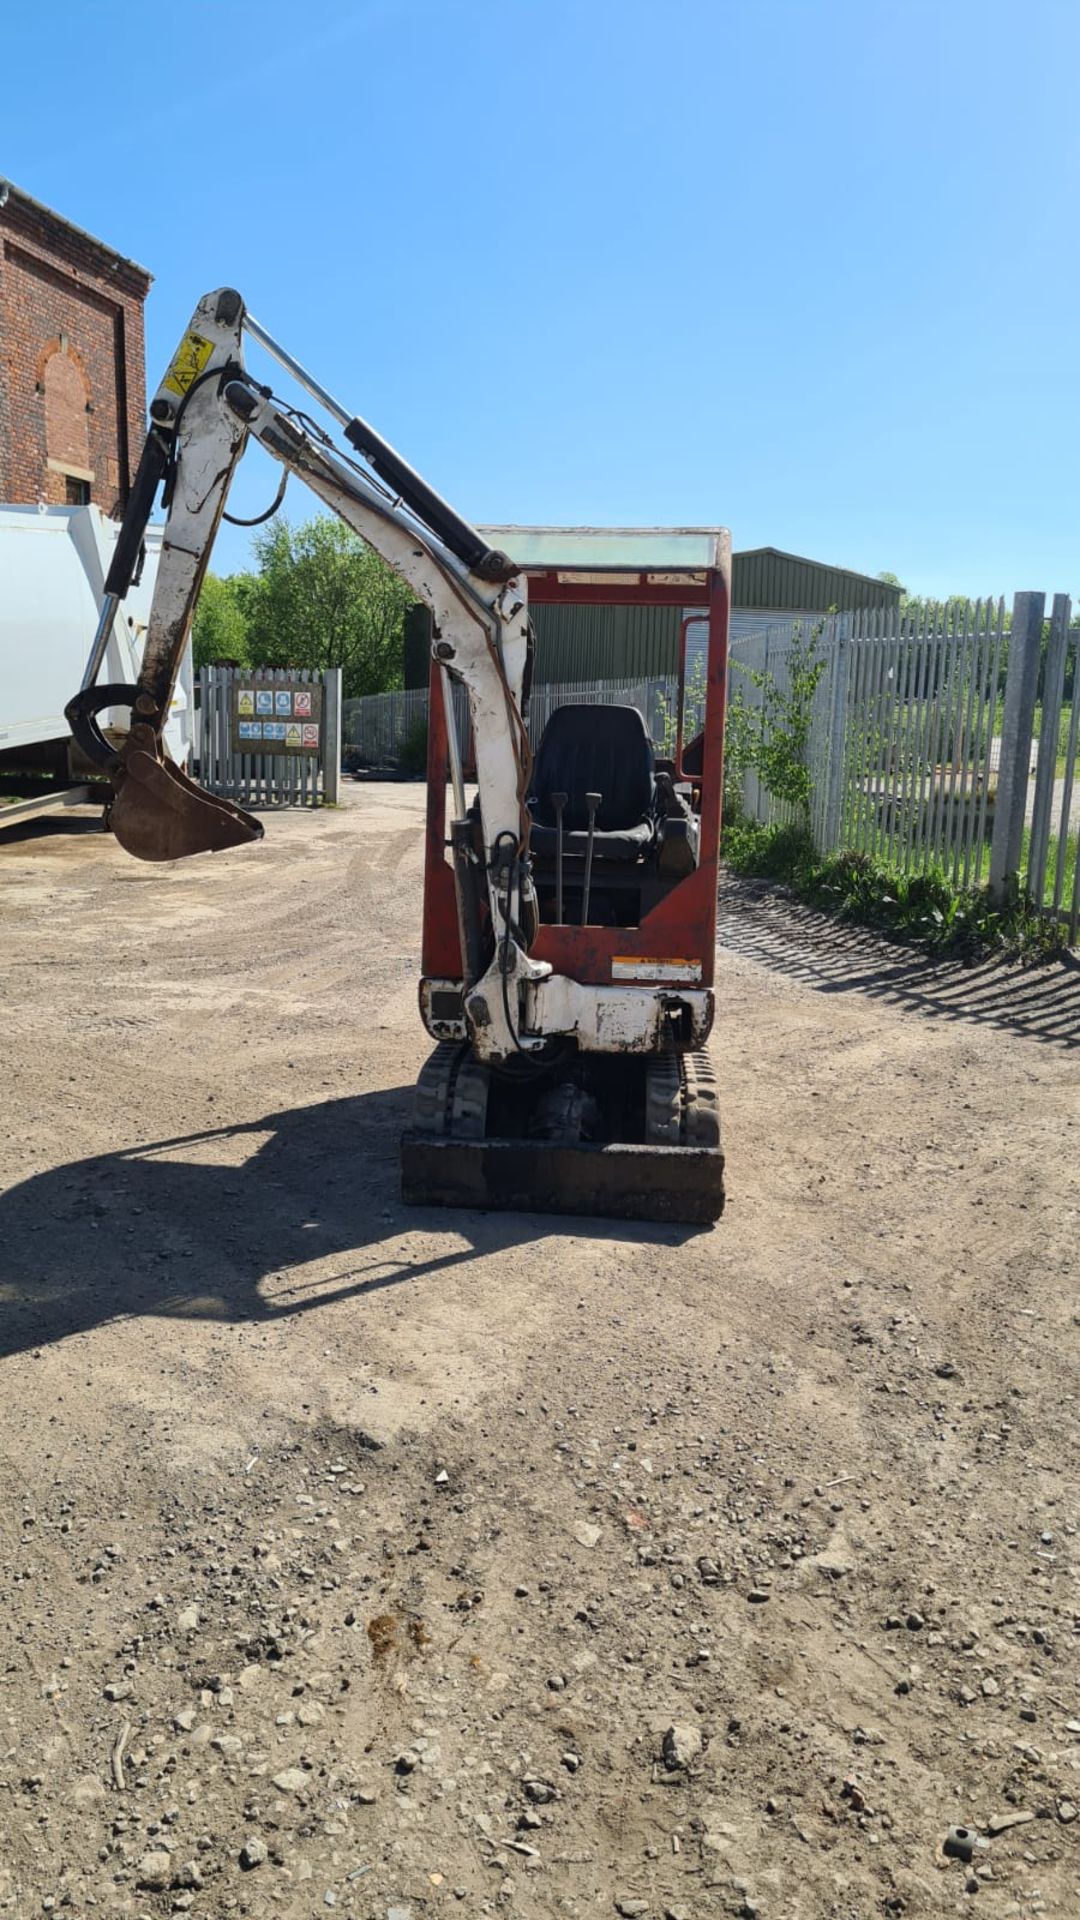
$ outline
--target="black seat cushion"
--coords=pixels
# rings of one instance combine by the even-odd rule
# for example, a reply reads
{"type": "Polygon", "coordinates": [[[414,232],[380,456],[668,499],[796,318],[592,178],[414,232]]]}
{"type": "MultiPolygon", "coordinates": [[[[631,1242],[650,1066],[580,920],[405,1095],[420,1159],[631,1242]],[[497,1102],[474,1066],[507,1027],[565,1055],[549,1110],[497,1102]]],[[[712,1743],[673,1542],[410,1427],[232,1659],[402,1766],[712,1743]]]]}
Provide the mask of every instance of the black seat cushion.
{"type": "MultiPolygon", "coordinates": [[[[635,861],[648,852],[654,837],[654,827],[650,821],[642,821],[636,826],[614,831],[595,833],[593,853],[596,860],[635,861]]],[[[530,847],[535,855],[554,857],[557,851],[558,834],[556,828],[533,821],[530,836],[530,847]]],[[[564,856],[569,862],[586,856],[589,837],[587,831],[564,833],[564,856]]]]}
{"type": "Polygon", "coordinates": [[[642,714],[633,706],[583,705],[559,706],[548,720],[534,762],[529,805],[538,826],[555,829],[556,819],[550,795],[562,791],[568,796],[562,819],[567,835],[586,832],[589,823],[585,795],[591,790],[602,795],[596,821],[599,834],[623,834],[647,825],[646,843],[651,838],[655,799],[653,746],[642,714]]]}

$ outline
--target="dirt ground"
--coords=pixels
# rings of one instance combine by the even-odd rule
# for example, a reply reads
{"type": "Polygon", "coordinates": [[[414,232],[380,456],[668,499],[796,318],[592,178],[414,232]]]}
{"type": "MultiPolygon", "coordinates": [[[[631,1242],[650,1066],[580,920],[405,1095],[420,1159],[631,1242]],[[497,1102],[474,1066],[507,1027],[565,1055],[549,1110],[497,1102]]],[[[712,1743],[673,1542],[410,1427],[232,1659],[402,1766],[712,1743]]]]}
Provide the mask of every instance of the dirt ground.
{"type": "Polygon", "coordinates": [[[334,814],[272,818],[262,846],[159,870],[135,864],[91,824],[37,825],[0,839],[5,1094],[0,1209],[0,1911],[83,1920],[176,1913],[415,1920],[450,1914],[867,1920],[873,1915],[1080,1915],[1080,1692],[1076,1434],[1080,1215],[1080,972],[944,971],[743,887],[725,887],[716,1052],[724,1088],[730,1207],[711,1231],[402,1209],[395,1150],[426,1043],[414,1008],[420,910],[420,790],[362,787],[334,814]],[[976,1840],[972,1864],[942,1854],[951,1827],[976,1840]]]}

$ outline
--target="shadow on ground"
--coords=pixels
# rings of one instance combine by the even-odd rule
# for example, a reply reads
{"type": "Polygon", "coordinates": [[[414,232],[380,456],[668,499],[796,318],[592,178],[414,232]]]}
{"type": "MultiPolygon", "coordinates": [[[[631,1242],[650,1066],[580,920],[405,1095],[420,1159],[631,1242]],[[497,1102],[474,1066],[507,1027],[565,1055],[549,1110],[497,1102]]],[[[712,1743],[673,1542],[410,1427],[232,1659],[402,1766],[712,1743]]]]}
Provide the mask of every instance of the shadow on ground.
{"type": "Polygon", "coordinates": [[[79,838],[92,835],[100,836],[103,832],[103,804],[87,803],[76,808],[67,808],[21,819],[5,817],[5,808],[0,802],[0,850],[10,847],[14,848],[26,843],[68,838],[79,838]]]}
{"type": "Polygon", "coordinates": [[[720,899],[719,938],[721,947],[824,993],[858,992],[925,1016],[986,1024],[1068,1049],[1080,1046],[1080,957],[1070,952],[1047,964],[1026,968],[991,961],[969,966],[936,960],[891,943],[878,934],[817,911],[763,883],[724,877],[720,899]]]}
{"type": "Polygon", "coordinates": [[[702,1229],[549,1215],[406,1207],[400,1200],[397,1141],[411,1114],[411,1086],[271,1114],[247,1125],[224,1127],[90,1158],[41,1172],[0,1196],[0,1358],[130,1315],[268,1322],[454,1268],[489,1253],[565,1234],[601,1239],[627,1236],[663,1247],[679,1246],[702,1229]],[[399,1256],[394,1243],[410,1230],[445,1234],[446,1249],[424,1260],[399,1256]],[[340,1269],[305,1278],[304,1267],[340,1259],[340,1269]]]}

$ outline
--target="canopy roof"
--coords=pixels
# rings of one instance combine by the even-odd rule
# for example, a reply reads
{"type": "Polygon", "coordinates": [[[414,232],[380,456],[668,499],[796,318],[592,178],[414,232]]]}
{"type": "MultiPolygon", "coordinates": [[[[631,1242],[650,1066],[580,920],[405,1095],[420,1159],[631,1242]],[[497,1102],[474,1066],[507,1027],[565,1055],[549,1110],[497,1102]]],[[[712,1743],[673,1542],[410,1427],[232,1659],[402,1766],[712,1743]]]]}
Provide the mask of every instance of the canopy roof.
{"type": "Polygon", "coordinates": [[[562,584],[615,584],[613,576],[626,576],[625,585],[636,579],[674,585],[676,576],[701,579],[707,570],[721,566],[730,555],[730,535],[726,528],[674,527],[622,528],[487,526],[477,529],[492,547],[506,551],[529,574],[556,574],[562,584]]]}

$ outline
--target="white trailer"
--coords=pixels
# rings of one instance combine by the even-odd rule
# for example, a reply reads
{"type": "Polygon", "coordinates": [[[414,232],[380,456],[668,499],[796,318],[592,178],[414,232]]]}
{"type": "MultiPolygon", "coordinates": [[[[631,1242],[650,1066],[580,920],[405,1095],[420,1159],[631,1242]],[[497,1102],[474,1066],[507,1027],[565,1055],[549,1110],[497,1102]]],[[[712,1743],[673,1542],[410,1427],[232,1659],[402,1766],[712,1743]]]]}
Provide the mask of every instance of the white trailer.
{"type": "MultiPolygon", "coordinates": [[[[120,526],[94,506],[4,506],[0,506],[0,775],[9,789],[44,776],[55,782],[53,803],[70,805],[76,796],[72,785],[91,771],[72,742],[63,709],[81,683],[99,614],[107,573],[120,526]]],[[[132,684],[137,680],[161,542],[161,528],[148,527],[145,537],[146,558],[139,586],[131,589],[116,620],[99,681],[132,684]]],[[[168,752],[181,767],[190,767],[195,716],[190,645],[181,664],[166,730],[168,752]]],[[[49,795],[18,805],[0,807],[0,825],[51,803],[49,795]]],[[[121,735],[128,730],[129,709],[115,708],[101,716],[106,730],[121,735]]]]}

